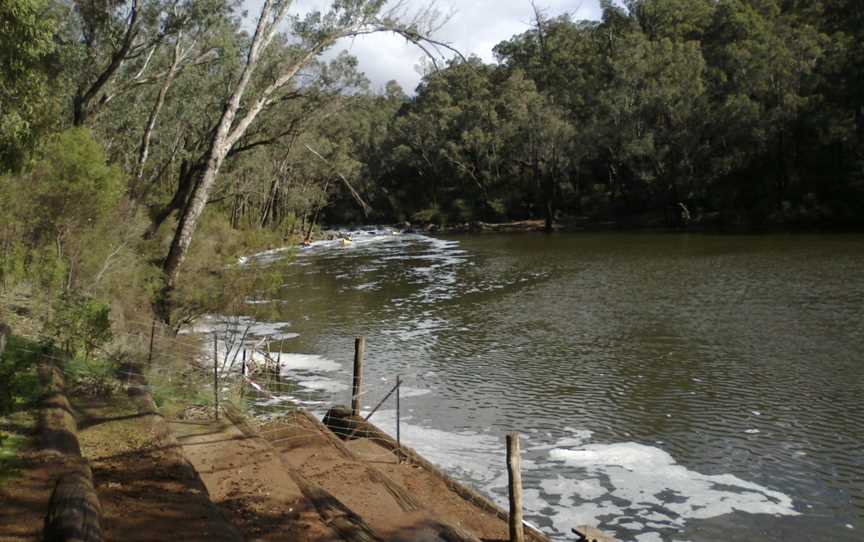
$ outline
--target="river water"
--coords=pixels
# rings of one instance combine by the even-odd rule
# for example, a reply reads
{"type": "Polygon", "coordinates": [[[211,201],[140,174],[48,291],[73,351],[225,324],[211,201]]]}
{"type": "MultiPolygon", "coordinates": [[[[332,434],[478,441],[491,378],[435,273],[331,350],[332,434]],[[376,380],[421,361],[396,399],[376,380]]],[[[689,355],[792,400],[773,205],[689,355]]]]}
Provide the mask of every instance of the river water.
{"type": "MultiPolygon", "coordinates": [[[[437,238],[380,231],[353,234],[353,243],[322,242],[301,251],[264,254],[257,261],[291,257],[279,299],[256,300],[275,309],[265,329],[283,332],[286,378],[297,385],[292,393],[262,400],[262,413],[277,411],[290,398],[321,412],[332,403],[347,404],[354,335],[367,336],[365,405],[372,406],[402,375],[402,441],[502,504],[506,503],[505,433],[521,432],[527,520],[561,540],[574,539],[569,529],[584,524],[597,525],[624,540],[716,541],[734,539],[775,541],[864,540],[864,236],[719,236],[655,234],[488,235],[437,238]]],[[[371,420],[395,434],[395,411],[392,399],[371,420]]]]}

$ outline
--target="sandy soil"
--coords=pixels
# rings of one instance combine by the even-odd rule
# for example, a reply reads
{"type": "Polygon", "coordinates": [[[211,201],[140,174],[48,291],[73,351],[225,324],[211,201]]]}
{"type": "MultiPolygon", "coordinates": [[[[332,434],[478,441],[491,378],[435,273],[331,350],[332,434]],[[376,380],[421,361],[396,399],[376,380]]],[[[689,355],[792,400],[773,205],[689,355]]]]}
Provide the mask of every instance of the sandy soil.
{"type": "MultiPolygon", "coordinates": [[[[47,511],[51,493],[57,478],[67,467],[67,461],[55,454],[46,454],[35,448],[30,447],[21,450],[14,465],[16,472],[12,477],[0,486],[0,541],[32,541],[40,539],[45,515],[47,511]]],[[[35,413],[17,415],[8,419],[4,424],[3,430],[9,433],[27,436],[32,436],[35,432],[36,424],[35,413]]]]}
{"type": "MultiPolygon", "coordinates": [[[[415,497],[388,477],[379,467],[381,458],[367,462],[343,446],[319,424],[304,416],[295,416],[254,429],[234,426],[228,422],[173,422],[172,426],[186,455],[198,471],[212,498],[241,530],[248,540],[267,540],[334,541],[341,540],[338,522],[323,519],[316,509],[321,500],[310,496],[310,488],[345,506],[369,529],[371,536],[383,541],[442,541],[452,532],[489,540],[502,539],[507,527],[499,519],[463,509],[459,521],[411,500],[415,497]]],[[[425,488],[430,500],[450,498],[450,492],[441,485],[425,488]]],[[[412,467],[395,465],[395,458],[391,457],[392,467],[405,469],[405,478],[410,477],[412,467]]],[[[455,502],[454,507],[466,505],[455,502]]]]}
{"type": "Polygon", "coordinates": [[[102,528],[106,540],[150,541],[168,536],[173,540],[196,541],[241,541],[240,534],[210,501],[205,488],[196,474],[172,445],[159,425],[164,422],[157,416],[139,413],[137,408],[123,396],[109,400],[85,400],[78,398],[72,401],[78,415],[79,439],[83,454],[91,463],[95,487],[102,507],[102,528]]]}
{"type": "Polygon", "coordinates": [[[502,540],[507,538],[507,525],[497,518],[474,507],[453,493],[442,483],[421,469],[408,465],[399,465],[392,453],[363,439],[347,443],[348,456],[338,448],[347,448],[319,424],[302,415],[296,415],[260,427],[261,434],[277,448],[287,464],[323,487],[361,516],[383,538],[393,540],[409,540],[420,531],[433,529],[432,525],[447,524],[466,531],[479,539],[488,540],[502,540]],[[419,507],[416,511],[406,510],[382,483],[383,478],[389,479],[414,499],[419,507]]]}
{"type": "MultiPolygon", "coordinates": [[[[247,422],[222,420],[166,420],[141,408],[141,403],[125,398],[72,399],[82,454],[90,464],[103,515],[102,526],[106,540],[138,541],[164,539],[193,541],[336,542],[347,540],[377,540],[383,542],[507,541],[508,525],[496,515],[452,492],[438,476],[416,465],[400,464],[390,450],[367,438],[342,442],[316,419],[302,411],[254,428],[247,422]]],[[[21,454],[22,476],[0,489],[0,541],[40,540],[43,520],[56,477],[68,466],[59,458],[32,450],[21,454]]]]}
{"type": "Polygon", "coordinates": [[[508,525],[500,519],[470,503],[451,491],[441,479],[419,466],[406,464],[399,464],[394,454],[387,449],[366,438],[346,441],[347,447],[359,457],[374,463],[376,467],[397,483],[406,488],[422,505],[438,516],[448,518],[450,522],[475,534],[483,540],[509,540],[508,525]]]}
{"type": "Polygon", "coordinates": [[[183,448],[184,453],[199,473],[213,501],[221,508],[232,523],[237,526],[247,541],[262,541],[333,542],[341,540],[323,521],[292,478],[278,455],[267,442],[254,436],[249,436],[225,419],[219,422],[172,421],[171,426],[183,448]]]}

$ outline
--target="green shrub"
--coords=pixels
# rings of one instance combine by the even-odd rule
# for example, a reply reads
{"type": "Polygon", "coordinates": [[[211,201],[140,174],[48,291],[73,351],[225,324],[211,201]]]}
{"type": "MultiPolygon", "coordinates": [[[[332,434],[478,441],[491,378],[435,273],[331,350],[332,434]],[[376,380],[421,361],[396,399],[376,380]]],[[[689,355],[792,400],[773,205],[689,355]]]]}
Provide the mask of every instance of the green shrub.
{"type": "Polygon", "coordinates": [[[7,290],[19,282],[27,282],[48,292],[75,287],[76,277],[99,273],[97,269],[81,269],[89,255],[104,250],[113,250],[119,232],[125,231],[126,220],[116,215],[123,197],[124,184],[123,177],[117,167],[107,165],[104,151],[86,128],[74,128],[48,138],[29,167],[17,176],[0,176],[0,279],[7,290]],[[94,239],[93,233],[102,231],[106,233],[94,239]]]}
{"type": "Polygon", "coordinates": [[[109,305],[79,293],[68,292],[61,295],[57,300],[54,307],[52,318],[46,323],[46,332],[49,339],[73,358],[82,355],[87,359],[97,350],[112,340],[109,305]]]}
{"type": "Polygon", "coordinates": [[[37,372],[37,364],[45,348],[38,344],[13,335],[9,338],[7,348],[0,360],[0,410],[1,417],[37,401],[41,394],[41,386],[37,372]]]}
{"type": "Polygon", "coordinates": [[[433,206],[416,212],[412,215],[412,221],[427,224],[442,224],[446,223],[446,219],[440,208],[437,206],[433,206]]]}
{"type": "Polygon", "coordinates": [[[87,128],[74,128],[58,134],[49,140],[40,151],[40,159],[36,162],[30,175],[30,185],[28,189],[38,207],[37,233],[55,240],[62,246],[67,237],[78,235],[104,221],[118,205],[123,195],[124,181],[119,168],[107,165],[104,151],[87,128]]]}
{"type": "Polygon", "coordinates": [[[82,395],[103,397],[112,395],[122,389],[122,384],[116,379],[117,369],[116,364],[106,357],[90,358],[78,355],[66,361],[63,368],[69,390],[74,395],[82,395]]]}

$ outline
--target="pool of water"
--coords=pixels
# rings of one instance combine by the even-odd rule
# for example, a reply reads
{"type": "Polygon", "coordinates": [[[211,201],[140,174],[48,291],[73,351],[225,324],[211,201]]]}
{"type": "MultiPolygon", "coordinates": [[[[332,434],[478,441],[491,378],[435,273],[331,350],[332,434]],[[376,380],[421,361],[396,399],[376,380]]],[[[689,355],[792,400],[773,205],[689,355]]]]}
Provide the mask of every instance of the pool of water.
{"type": "MultiPolygon", "coordinates": [[[[263,262],[290,257],[279,299],[255,300],[273,307],[272,320],[260,331],[281,332],[285,374],[293,392],[261,399],[262,412],[275,412],[289,400],[304,402],[319,413],[335,402],[347,405],[354,335],[367,336],[365,405],[372,406],[402,375],[402,441],[502,503],[506,502],[505,433],[521,432],[527,519],[560,540],[573,539],[570,528],[586,523],[599,526],[625,540],[862,540],[864,515],[864,236],[718,236],[657,234],[473,235],[441,238],[376,230],[352,233],[352,243],[322,242],[306,249],[265,254],[251,259],[263,262]]],[[[391,399],[371,419],[384,429],[395,433],[395,410],[391,399]]]]}

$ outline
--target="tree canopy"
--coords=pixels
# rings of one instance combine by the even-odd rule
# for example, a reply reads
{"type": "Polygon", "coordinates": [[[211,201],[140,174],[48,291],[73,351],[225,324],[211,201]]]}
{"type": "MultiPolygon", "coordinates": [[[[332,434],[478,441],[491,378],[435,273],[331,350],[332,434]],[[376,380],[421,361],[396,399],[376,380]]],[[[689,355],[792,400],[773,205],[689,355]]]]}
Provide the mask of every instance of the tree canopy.
{"type": "Polygon", "coordinates": [[[864,208],[864,6],[855,0],[649,0],[603,1],[600,20],[575,20],[567,15],[551,17],[536,7],[530,29],[495,46],[496,63],[454,55],[434,60],[416,89],[402,89],[395,82],[373,90],[349,53],[321,57],[342,37],[394,31],[430,54],[449,50],[433,37],[440,20],[432,10],[408,11],[405,3],[376,0],[338,1],[305,16],[294,15],[291,2],[269,1],[248,19],[235,0],[122,0],[117,2],[8,0],[0,8],[0,164],[4,203],[15,197],[45,215],[34,221],[11,207],[1,223],[3,281],[51,255],[70,288],[81,281],[75,268],[94,268],[102,281],[124,254],[145,253],[138,275],[152,285],[153,270],[160,267],[170,287],[192,253],[199,225],[219,237],[230,231],[275,244],[292,235],[304,237],[321,222],[392,222],[451,223],[540,218],[551,229],[556,223],[753,229],[776,226],[861,226],[864,208]],[[102,234],[103,251],[89,263],[76,259],[74,249],[102,234]],[[129,226],[120,233],[104,227],[113,219],[129,226]]]}

